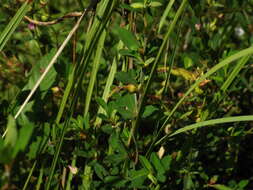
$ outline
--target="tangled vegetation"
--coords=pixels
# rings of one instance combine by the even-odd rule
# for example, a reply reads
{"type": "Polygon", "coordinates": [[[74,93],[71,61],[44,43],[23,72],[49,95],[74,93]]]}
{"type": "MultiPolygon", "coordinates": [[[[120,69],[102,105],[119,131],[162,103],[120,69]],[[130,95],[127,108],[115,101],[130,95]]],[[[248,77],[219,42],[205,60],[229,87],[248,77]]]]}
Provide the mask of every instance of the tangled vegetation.
{"type": "Polygon", "coordinates": [[[252,65],[253,43],[253,0],[208,0],[204,1],[182,0],[105,0],[88,2],[83,0],[1,0],[0,11],[0,184],[0,190],[21,189],[62,189],[66,190],[75,189],[83,190],[96,189],[154,189],[193,190],[197,189],[244,190],[253,188],[252,134],[253,130],[253,69],[252,65]]]}

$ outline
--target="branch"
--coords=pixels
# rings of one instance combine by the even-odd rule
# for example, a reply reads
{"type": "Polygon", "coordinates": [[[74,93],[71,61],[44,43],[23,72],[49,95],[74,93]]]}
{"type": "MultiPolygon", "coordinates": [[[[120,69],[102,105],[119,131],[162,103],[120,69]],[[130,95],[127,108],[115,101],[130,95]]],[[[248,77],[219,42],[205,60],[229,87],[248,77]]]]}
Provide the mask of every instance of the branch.
{"type": "Polygon", "coordinates": [[[27,16],[24,16],[25,19],[29,22],[35,25],[44,26],[46,26],[56,24],[62,21],[67,18],[80,17],[82,14],[82,12],[73,12],[69,13],[61,17],[51,21],[46,21],[46,22],[34,20],[27,16]]]}

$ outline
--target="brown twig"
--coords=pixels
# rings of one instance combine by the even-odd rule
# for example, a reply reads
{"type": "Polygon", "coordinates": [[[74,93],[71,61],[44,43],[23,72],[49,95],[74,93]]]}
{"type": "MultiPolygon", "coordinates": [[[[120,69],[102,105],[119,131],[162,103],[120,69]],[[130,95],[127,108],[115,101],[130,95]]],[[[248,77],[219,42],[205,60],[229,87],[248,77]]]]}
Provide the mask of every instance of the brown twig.
{"type": "Polygon", "coordinates": [[[34,20],[27,16],[24,17],[27,21],[35,25],[44,26],[46,26],[56,24],[62,21],[67,18],[80,17],[82,14],[82,12],[72,12],[70,13],[69,13],[61,17],[51,21],[46,21],[46,22],[34,20]]]}

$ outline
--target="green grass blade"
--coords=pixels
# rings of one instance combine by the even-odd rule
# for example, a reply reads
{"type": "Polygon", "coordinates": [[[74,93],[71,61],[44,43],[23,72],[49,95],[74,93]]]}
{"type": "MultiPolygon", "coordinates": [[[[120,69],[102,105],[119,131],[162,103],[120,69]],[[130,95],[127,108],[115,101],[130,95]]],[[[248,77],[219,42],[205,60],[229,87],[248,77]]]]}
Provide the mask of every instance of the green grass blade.
{"type": "Polygon", "coordinates": [[[242,58],[241,58],[231,73],[225,82],[222,86],[221,89],[222,91],[226,91],[227,89],[235,78],[236,78],[238,74],[243,67],[248,61],[250,57],[251,56],[246,56],[242,58]]]}
{"type": "MultiPolygon", "coordinates": [[[[171,72],[173,65],[176,53],[178,46],[178,44],[180,36],[182,25],[182,24],[184,20],[182,18],[181,21],[180,21],[178,29],[176,38],[175,42],[175,46],[171,55],[168,66],[168,72],[166,72],[166,76],[165,85],[163,92],[163,94],[166,94],[168,90],[170,76],[171,74],[171,72]]],[[[184,14],[183,15],[184,17],[184,14]]],[[[166,65],[165,66],[166,68],[166,65]]]]}
{"type": "Polygon", "coordinates": [[[106,31],[103,31],[101,36],[98,42],[97,48],[97,52],[96,50],[95,55],[96,55],[93,62],[93,66],[92,70],[88,87],[85,103],[85,107],[84,114],[85,115],[88,113],[90,105],[92,95],[96,79],[98,70],[99,69],[100,61],[102,53],[103,47],[104,49],[104,44],[106,35],[106,31]]]}
{"type": "Polygon", "coordinates": [[[170,1],[167,6],[161,18],[158,29],[158,33],[160,33],[161,29],[165,23],[166,19],[169,14],[172,7],[175,1],[176,0],[170,0],[170,1]]]}
{"type": "Polygon", "coordinates": [[[30,1],[26,1],[19,9],[15,15],[8,24],[3,31],[0,36],[0,51],[2,51],[7,42],[18,26],[29,9],[31,4],[31,3],[28,2],[30,1]]]}
{"type": "Polygon", "coordinates": [[[160,130],[160,132],[163,130],[166,124],[171,117],[177,109],[189,94],[203,81],[211,75],[213,74],[220,69],[236,60],[240,58],[248,55],[253,54],[253,47],[251,47],[246,49],[245,49],[231,56],[230,56],[219,63],[213,67],[206,73],[199,78],[190,88],[178,102],[168,116],[160,130]]]}
{"type": "Polygon", "coordinates": [[[67,119],[64,123],[64,125],[61,131],[61,134],[57,145],[52,164],[51,165],[49,177],[44,189],[48,190],[50,189],[55,170],[58,160],[63,142],[66,131],[70,123],[70,119],[71,119],[77,102],[79,93],[82,88],[83,81],[84,75],[85,72],[92,54],[95,48],[94,48],[102,32],[105,28],[116,4],[116,0],[113,1],[105,0],[100,3],[99,9],[97,13],[99,18],[94,24],[89,32],[94,33],[92,34],[88,34],[88,38],[86,42],[86,48],[84,48],[83,58],[77,66],[74,75],[74,79],[76,86],[72,85],[71,89],[73,89],[73,95],[71,100],[70,101],[70,107],[67,113],[67,119]],[[72,88],[75,87],[74,89],[72,88]]]}
{"type": "MultiPolygon", "coordinates": [[[[113,83],[115,76],[115,75],[117,71],[117,62],[120,58],[120,55],[117,56],[116,55],[114,59],[109,73],[108,76],[104,90],[102,97],[102,98],[106,103],[108,100],[108,99],[111,89],[111,87],[113,83]]],[[[96,127],[100,126],[100,125],[102,121],[103,120],[99,117],[97,117],[94,124],[96,127]]],[[[97,115],[101,113],[105,113],[104,109],[100,106],[98,112],[98,114],[97,115]]],[[[123,47],[123,43],[121,42],[119,42],[117,49],[119,50],[123,47]]]]}
{"type": "Polygon", "coordinates": [[[155,145],[157,145],[164,141],[166,139],[182,133],[196,129],[198,129],[207,126],[220,124],[227,123],[235,122],[248,121],[253,121],[253,115],[247,115],[245,116],[238,116],[223,118],[209,120],[189,125],[186,126],[177,130],[171,134],[165,136],[158,141],[157,141],[155,145]]]}
{"type": "Polygon", "coordinates": [[[69,78],[66,89],[64,91],[63,98],[62,98],[59,110],[57,114],[56,120],[56,124],[59,124],[61,118],[63,114],[64,110],[65,107],[70,93],[72,88],[73,82],[74,84],[74,80],[75,68],[77,67],[74,67],[74,68],[69,77],[69,78]]]}
{"type": "MultiPolygon", "coordinates": [[[[253,47],[252,47],[245,49],[235,54],[230,56],[219,63],[213,67],[206,73],[199,78],[190,88],[178,102],[174,107],[164,122],[162,126],[158,132],[157,136],[155,138],[154,142],[156,141],[158,137],[159,137],[166,126],[167,123],[171,117],[189,94],[203,81],[211,75],[213,74],[220,69],[229,64],[233,62],[238,59],[248,55],[253,54],[253,47]]],[[[151,146],[152,147],[154,144],[151,145],[151,146]]],[[[148,152],[150,152],[149,150],[148,152]]]]}
{"type": "Polygon", "coordinates": [[[31,178],[35,168],[37,164],[37,159],[33,164],[32,168],[31,168],[28,176],[22,189],[22,190],[26,190],[28,186],[29,182],[31,178]]]}

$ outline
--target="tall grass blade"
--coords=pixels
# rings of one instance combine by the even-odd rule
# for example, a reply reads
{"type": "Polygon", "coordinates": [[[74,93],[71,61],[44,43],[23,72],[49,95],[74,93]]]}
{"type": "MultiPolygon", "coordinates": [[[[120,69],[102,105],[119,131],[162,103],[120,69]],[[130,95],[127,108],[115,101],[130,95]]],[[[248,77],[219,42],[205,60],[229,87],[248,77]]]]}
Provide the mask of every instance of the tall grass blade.
{"type": "Polygon", "coordinates": [[[96,50],[95,55],[96,55],[93,62],[93,66],[92,70],[88,87],[85,103],[85,107],[84,114],[85,115],[88,113],[90,105],[92,95],[96,79],[98,70],[99,69],[100,61],[102,53],[103,47],[104,49],[104,44],[106,35],[106,31],[103,31],[101,36],[98,42],[97,48],[97,52],[96,50]]]}
{"type": "Polygon", "coordinates": [[[162,28],[165,23],[166,19],[169,14],[172,7],[175,1],[176,0],[170,0],[170,1],[167,6],[163,14],[159,23],[158,32],[159,34],[162,28]]]}
{"type": "Polygon", "coordinates": [[[30,180],[32,176],[34,170],[37,164],[37,162],[36,160],[33,164],[32,168],[31,168],[28,176],[22,189],[22,190],[26,190],[28,186],[30,180]]]}
{"type": "Polygon", "coordinates": [[[247,63],[250,57],[251,56],[246,56],[242,58],[241,58],[233,70],[230,74],[226,81],[224,83],[221,88],[222,91],[226,91],[227,89],[235,78],[236,78],[238,74],[246,63],[247,63]]]}
{"type": "MultiPolygon", "coordinates": [[[[166,76],[165,85],[163,92],[163,94],[167,93],[169,84],[169,80],[170,78],[171,72],[173,65],[176,53],[178,46],[178,44],[180,36],[183,20],[182,18],[181,20],[178,29],[176,38],[175,42],[175,46],[171,55],[169,62],[168,68],[168,72],[166,72],[166,76]]],[[[184,18],[184,13],[183,16],[184,18]]]]}
{"type": "Polygon", "coordinates": [[[230,117],[215,119],[204,121],[189,125],[186,126],[177,130],[171,134],[165,136],[155,143],[155,145],[157,145],[164,141],[166,139],[182,133],[196,129],[201,128],[205,126],[215,125],[219,124],[235,122],[248,121],[253,121],[253,115],[247,115],[245,116],[238,116],[230,117]]]}
{"type": "Polygon", "coordinates": [[[2,51],[7,42],[18,26],[29,9],[31,4],[28,0],[27,1],[23,3],[23,4],[19,9],[15,15],[8,24],[3,31],[0,36],[0,51],[2,51]]]}

